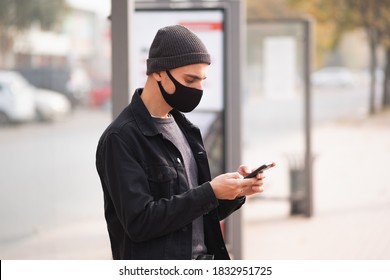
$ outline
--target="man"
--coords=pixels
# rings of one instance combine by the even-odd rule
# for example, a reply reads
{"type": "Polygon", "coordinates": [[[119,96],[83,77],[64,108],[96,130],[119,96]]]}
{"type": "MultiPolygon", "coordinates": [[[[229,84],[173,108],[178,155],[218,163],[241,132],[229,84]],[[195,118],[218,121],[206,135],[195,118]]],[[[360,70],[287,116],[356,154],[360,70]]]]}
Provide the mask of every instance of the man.
{"type": "Polygon", "coordinates": [[[98,145],[96,163],[104,192],[105,214],[114,259],[230,259],[221,232],[219,221],[223,219],[242,206],[246,195],[262,192],[263,174],[251,179],[242,179],[252,170],[242,165],[237,172],[222,174],[211,180],[208,162],[199,129],[189,122],[181,112],[191,112],[200,102],[202,95],[202,87],[210,61],[210,56],[201,40],[194,33],[182,26],[176,25],[162,28],[158,31],[151,45],[147,62],[147,80],[143,89],[136,89],[131,102],[103,133],[98,145]]]}

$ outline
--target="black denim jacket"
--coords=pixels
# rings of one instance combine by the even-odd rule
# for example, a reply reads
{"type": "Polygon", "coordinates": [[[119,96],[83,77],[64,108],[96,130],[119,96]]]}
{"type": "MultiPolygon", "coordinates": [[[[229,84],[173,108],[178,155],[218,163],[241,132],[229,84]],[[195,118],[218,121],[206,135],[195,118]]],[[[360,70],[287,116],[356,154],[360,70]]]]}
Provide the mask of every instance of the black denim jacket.
{"type": "Polygon", "coordinates": [[[219,221],[225,218],[240,207],[246,199],[226,200],[217,200],[209,183],[210,179],[209,165],[199,129],[190,123],[183,114],[175,110],[171,112],[179,126],[183,131],[188,141],[196,160],[199,176],[198,180],[200,185],[194,188],[189,188],[181,155],[177,148],[158,132],[148,111],[140,97],[143,89],[137,89],[131,102],[104,132],[99,141],[96,157],[96,165],[102,185],[104,196],[105,215],[114,259],[191,259],[192,241],[192,221],[203,214],[204,220],[205,241],[209,254],[215,255],[215,259],[229,259],[220,228],[219,221]]]}

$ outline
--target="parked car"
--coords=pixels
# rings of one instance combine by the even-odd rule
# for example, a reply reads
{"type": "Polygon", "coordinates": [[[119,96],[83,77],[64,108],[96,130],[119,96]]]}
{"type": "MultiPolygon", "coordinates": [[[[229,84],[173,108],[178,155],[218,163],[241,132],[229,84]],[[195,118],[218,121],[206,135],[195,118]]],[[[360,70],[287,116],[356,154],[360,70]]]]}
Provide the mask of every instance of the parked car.
{"type": "Polygon", "coordinates": [[[53,121],[62,118],[71,112],[71,104],[69,100],[64,96],[60,93],[53,91],[42,89],[36,89],[35,94],[35,98],[36,112],[38,120],[47,121],[53,121]]]}
{"type": "Polygon", "coordinates": [[[87,100],[91,82],[89,76],[82,68],[78,68],[65,66],[39,66],[41,67],[27,68],[19,68],[15,70],[21,74],[29,83],[36,87],[54,91],[62,93],[71,103],[72,107],[75,107],[79,105],[84,105],[89,100],[87,100]]]}
{"type": "Polygon", "coordinates": [[[12,71],[0,71],[0,123],[31,121],[36,119],[45,121],[54,120],[62,117],[71,111],[71,105],[68,99],[60,93],[43,89],[36,88],[27,82],[19,73],[12,71]]]}
{"type": "Polygon", "coordinates": [[[0,125],[4,125],[10,123],[16,123],[30,121],[34,120],[36,114],[35,95],[34,91],[28,83],[18,74],[14,72],[8,71],[0,71],[0,125]]]}
{"type": "Polygon", "coordinates": [[[312,82],[314,86],[333,87],[343,87],[352,86],[356,85],[356,77],[352,71],[345,67],[339,67],[333,66],[335,67],[325,67],[316,71],[312,75],[312,82]]]}
{"type": "Polygon", "coordinates": [[[89,95],[89,102],[90,106],[95,107],[97,107],[108,106],[111,101],[112,90],[111,89],[111,83],[109,82],[101,82],[97,83],[94,83],[91,88],[89,95]]]}

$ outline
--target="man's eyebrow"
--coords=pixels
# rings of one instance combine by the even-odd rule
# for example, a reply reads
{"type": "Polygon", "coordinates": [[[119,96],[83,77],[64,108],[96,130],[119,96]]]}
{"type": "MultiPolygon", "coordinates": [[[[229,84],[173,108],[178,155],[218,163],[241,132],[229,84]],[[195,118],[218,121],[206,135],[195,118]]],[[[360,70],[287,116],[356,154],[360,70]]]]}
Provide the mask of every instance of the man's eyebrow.
{"type": "Polygon", "coordinates": [[[190,74],[186,73],[185,75],[188,77],[195,79],[202,80],[204,80],[208,77],[204,76],[203,77],[195,74],[190,74]]]}

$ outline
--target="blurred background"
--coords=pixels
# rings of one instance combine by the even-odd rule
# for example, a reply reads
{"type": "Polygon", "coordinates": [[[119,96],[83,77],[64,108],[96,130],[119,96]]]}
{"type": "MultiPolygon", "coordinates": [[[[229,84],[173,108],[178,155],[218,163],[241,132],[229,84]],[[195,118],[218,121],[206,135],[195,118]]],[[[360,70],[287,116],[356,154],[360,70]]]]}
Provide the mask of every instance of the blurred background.
{"type": "MultiPolygon", "coordinates": [[[[242,162],[255,167],[267,161],[275,161],[278,166],[268,172],[263,195],[249,198],[242,210],[243,259],[390,259],[390,109],[390,0],[242,0],[245,10],[245,53],[242,100],[242,162]],[[304,196],[298,182],[303,163],[304,137],[304,88],[302,71],[306,37],[301,24],[303,19],[311,23],[313,37],[311,42],[313,59],[311,76],[312,94],[313,216],[308,217],[301,212],[300,197],[304,196]]],[[[111,120],[111,49],[110,0],[91,1],[73,0],[0,0],[0,259],[107,259],[111,257],[104,217],[102,189],[95,169],[95,152],[98,139],[111,120]]],[[[211,139],[207,147],[212,161],[222,156],[219,151],[214,153],[213,146],[221,144],[212,134],[219,122],[213,118],[213,123],[204,128],[204,136],[211,139]]]]}

